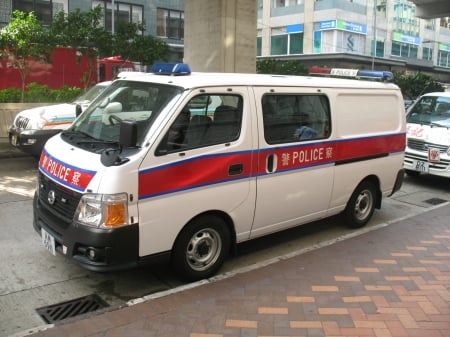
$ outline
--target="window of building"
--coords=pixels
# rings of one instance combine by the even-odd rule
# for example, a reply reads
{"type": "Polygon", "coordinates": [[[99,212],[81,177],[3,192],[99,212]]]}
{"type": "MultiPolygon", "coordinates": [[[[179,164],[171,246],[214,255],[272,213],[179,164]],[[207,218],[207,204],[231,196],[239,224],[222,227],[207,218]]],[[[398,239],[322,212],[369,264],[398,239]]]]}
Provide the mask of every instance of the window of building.
{"type": "Polygon", "coordinates": [[[256,50],[256,54],[257,56],[261,56],[262,54],[262,37],[257,37],[256,50]]]}
{"type": "Polygon", "coordinates": [[[384,48],[385,44],[384,41],[377,41],[376,44],[376,57],[384,57],[384,48]]]}
{"type": "Polygon", "coordinates": [[[365,35],[357,34],[352,32],[335,30],[336,38],[336,52],[355,53],[364,54],[364,48],[366,39],[365,35]]]}
{"type": "Polygon", "coordinates": [[[287,33],[279,33],[280,29],[272,29],[271,44],[271,55],[282,55],[303,54],[303,32],[287,33]]]}
{"type": "MultiPolygon", "coordinates": [[[[143,23],[143,6],[134,4],[115,2],[114,5],[114,26],[116,27],[118,22],[135,23],[143,23]]],[[[92,9],[100,5],[103,9],[103,27],[108,31],[112,32],[112,3],[108,1],[94,0],[92,3],[92,9]]]]}
{"type": "Polygon", "coordinates": [[[434,31],[435,29],[435,19],[427,19],[429,20],[425,20],[425,29],[431,30],[434,31]]]}
{"type": "Polygon", "coordinates": [[[438,65],[442,67],[450,68],[450,52],[439,50],[438,57],[438,65]]]}
{"type": "Polygon", "coordinates": [[[304,3],[304,0],[272,0],[272,8],[286,7],[300,5],[304,3]]]}
{"type": "Polygon", "coordinates": [[[418,55],[418,47],[415,45],[408,44],[395,41],[393,41],[392,44],[392,48],[391,55],[396,56],[408,58],[413,58],[417,59],[418,55]]]}
{"type": "Polygon", "coordinates": [[[422,52],[423,53],[422,58],[424,60],[432,61],[433,57],[433,48],[431,47],[425,47],[424,45],[422,52]]]}
{"type": "Polygon", "coordinates": [[[160,37],[164,37],[176,39],[184,39],[184,12],[181,11],[159,8],[157,10],[157,35],[160,37]]]}
{"type": "Polygon", "coordinates": [[[284,34],[282,35],[272,35],[271,38],[271,55],[287,55],[288,53],[288,34],[284,34]]]}
{"type": "Polygon", "coordinates": [[[274,144],[303,141],[327,138],[331,131],[329,102],[325,95],[287,94],[268,94],[263,96],[262,101],[262,105],[264,129],[264,135],[265,139],[268,144],[274,144]]]}
{"type": "Polygon", "coordinates": [[[450,28],[450,17],[445,17],[441,18],[439,22],[441,27],[450,28]]]}
{"type": "Polygon", "coordinates": [[[68,8],[68,0],[13,0],[13,10],[19,10],[25,12],[33,12],[38,20],[42,22],[44,26],[48,26],[52,21],[53,16],[57,13],[61,11],[67,12],[68,8]]]}

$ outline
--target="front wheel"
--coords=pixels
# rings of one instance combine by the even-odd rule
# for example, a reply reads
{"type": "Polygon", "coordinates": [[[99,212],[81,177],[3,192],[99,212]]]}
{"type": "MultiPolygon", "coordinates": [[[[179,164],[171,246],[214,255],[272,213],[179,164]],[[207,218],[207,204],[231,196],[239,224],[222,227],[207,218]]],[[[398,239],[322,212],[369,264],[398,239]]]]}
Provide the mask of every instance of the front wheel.
{"type": "Polygon", "coordinates": [[[351,228],[358,228],[362,227],[367,224],[371,217],[373,213],[375,208],[376,194],[376,189],[373,183],[368,181],[364,181],[356,188],[351,197],[343,213],[347,226],[351,228]]]}
{"type": "Polygon", "coordinates": [[[171,261],[173,269],[183,278],[189,281],[195,281],[213,276],[220,268],[228,255],[230,245],[230,234],[227,225],[224,220],[219,217],[211,215],[207,215],[199,218],[195,219],[182,230],[174,245],[172,255],[171,261]]]}

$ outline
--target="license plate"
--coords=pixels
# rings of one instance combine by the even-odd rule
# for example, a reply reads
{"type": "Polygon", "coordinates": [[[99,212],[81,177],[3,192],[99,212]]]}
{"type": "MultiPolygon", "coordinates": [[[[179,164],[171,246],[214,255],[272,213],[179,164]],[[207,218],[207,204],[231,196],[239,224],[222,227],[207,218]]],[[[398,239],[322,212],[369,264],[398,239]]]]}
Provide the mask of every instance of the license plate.
{"type": "Polygon", "coordinates": [[[425,161],[415,160],[413,160],[413,168],[417,171],[425,173],[428,173],[429,171],[429,163],[425,161]]]}
{"type": "Polygon", "coordinates": [[[41,233],[42,243],[47,250],[53,255],[56,255],[55,245],[55,241],[54,237],[42,228],[41,229],[41,233]]]}

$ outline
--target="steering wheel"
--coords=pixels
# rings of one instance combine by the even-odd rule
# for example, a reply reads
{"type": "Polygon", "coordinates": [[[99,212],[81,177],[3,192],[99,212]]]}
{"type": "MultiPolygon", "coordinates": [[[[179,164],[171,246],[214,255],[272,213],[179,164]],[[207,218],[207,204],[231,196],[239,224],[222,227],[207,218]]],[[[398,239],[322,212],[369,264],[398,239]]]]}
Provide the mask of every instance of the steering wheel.
{"type": "Polygon", "coordinates": [[[115,115],[110,115],[108,118],[109,121],[111,125],[120,124],[122,121],[122,119],[115,115]]]}

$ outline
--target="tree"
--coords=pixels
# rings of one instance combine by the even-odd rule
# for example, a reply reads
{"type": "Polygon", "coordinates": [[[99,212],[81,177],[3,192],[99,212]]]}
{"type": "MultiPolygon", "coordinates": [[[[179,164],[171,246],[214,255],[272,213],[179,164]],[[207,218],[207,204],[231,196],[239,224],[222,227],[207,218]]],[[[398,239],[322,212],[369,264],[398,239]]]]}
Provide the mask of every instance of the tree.
{"type": "Polygon", "coordinates": [[[169,52],[169,47],[163,40],[150,36],[142,36],[145,29],[145,22],[138,23],[121,21],[117,23],[116,33],[113,35],[106,31],[101,24],[103,14],[101,6],[98,6],[87,12],[82,12],[78,9],[67,14],[63,12],[58,13],[54,19],[50,27],[50,32],[53,37],[55,45],[68,46],[74,47],[85,53],[90,53],[91,56],[106,57],[119,54],[122,58],[146,64],[151,64],[156,60],[165,60],[169,52]]]}
{"type": "Polygon", "coordinates": [[[96,59],[98,55],[106,49],[109,53],[111,49],[112,38],[111,34],[104,29],[101,25],[102,15],[102,8],[98,6],[87,12],[83,12],[79,9],[66,13],[61,11],[56,14],[49,28],[49,34],[52,39],[53,45],[59,46],[76,48],[80,55],[85,55],[91,60],[89,63],[90,68],[88,73],[84,74],[82,81],[86,87],[91,84],[91,80],[96,72],[96,59]]]}
{"type": "Polygon", "coordinates": [[[8,59],[12,66],[18,70],[21,78],[21,102],[23,102],[25,90],[26,79],[31,71],[33,62],[50,62],[52,47],[48,42],[48,36],[44,31],[41,23],[36,18],[33,12],[26,13],[16,10],[14,10],[12,19],[9,24],[0,31],[0,58],[4,58],[8,59]]]}
{"type": "Polygon", "coordinates": [[[159,38],[149,35],[144,35],[141,33],[145,31],[145,23],[129,23],[121,21],[118,25],[117,33],[114,36],[114,53],[122,56],[123,58],[139,62],[144,65],[150,65],[159,60],[167,60],[169,52],[169,48],[166,42],[159,38]]]}
{"type": "Polygon", "coordinates": [[[440,83],[436,81],[430,76],[421,72],[412,73],[400,72],[396,72],[394,75],[394,81],[400,88],[405,99],[415,99],[420,96],[426,93],[438,91],[436,92],[444,91],[444,87],[440,83]]]}
{"type": "Polygon", "coordinates": [[[308,74],[308,69],[297,60],[292,60],[284,61],[273,59],[266,59],[257,61],[257,73],[264,74],[292,75],[304,75],[308,74]]]}

